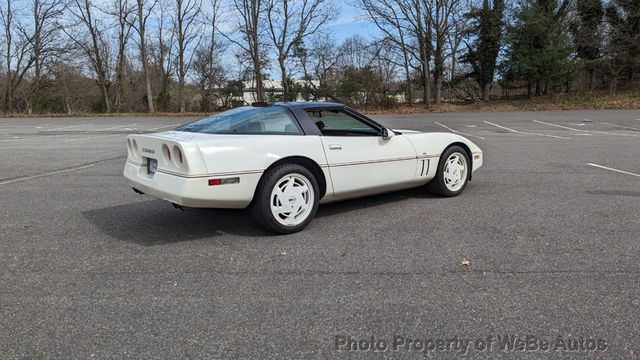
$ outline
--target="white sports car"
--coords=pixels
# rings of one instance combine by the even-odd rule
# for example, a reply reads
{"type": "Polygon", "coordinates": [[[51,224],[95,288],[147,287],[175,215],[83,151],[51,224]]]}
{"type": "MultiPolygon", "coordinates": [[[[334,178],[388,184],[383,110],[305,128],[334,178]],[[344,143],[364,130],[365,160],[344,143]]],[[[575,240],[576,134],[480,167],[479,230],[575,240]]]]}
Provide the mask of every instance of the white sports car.
{"type": "Polygon", "coordinates": [[[449,133],[422,133],[415,131],[389,129],[344,105],[333,103],[257,103],[252,106],[235,108],[162,133],[127,136],[128,154],[124,174],[135,191],[171,202],[175,207],[222,208],[249,208],[258,223],[275,232],[290,233],[302,230],[314,217],[318,204],[425,185],[431,191],[443,196],[454,196],[460,194],[483,161],[481,149],[464,137],[449,133]]]}

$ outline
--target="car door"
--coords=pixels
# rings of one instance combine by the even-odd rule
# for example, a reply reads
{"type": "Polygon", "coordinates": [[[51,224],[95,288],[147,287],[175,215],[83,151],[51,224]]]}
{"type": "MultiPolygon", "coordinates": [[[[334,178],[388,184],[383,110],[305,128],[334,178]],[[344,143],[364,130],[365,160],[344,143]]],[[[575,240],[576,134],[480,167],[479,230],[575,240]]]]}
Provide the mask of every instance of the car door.
{"type": "Polygon", "coordinates": [[[319,109],[317,110],[308,110],[307,114],[320,130],[322,134],[321,138],[328,164],[336,198],[341,198],[391,190],[405,187],[411,183],[416,173],[417,161],[414,147],[408,139],[400,135],[392,136],[386,139],[382,135],[382,129],[379,125],[370,123],[365,119],[342,109],[319,109]]]}

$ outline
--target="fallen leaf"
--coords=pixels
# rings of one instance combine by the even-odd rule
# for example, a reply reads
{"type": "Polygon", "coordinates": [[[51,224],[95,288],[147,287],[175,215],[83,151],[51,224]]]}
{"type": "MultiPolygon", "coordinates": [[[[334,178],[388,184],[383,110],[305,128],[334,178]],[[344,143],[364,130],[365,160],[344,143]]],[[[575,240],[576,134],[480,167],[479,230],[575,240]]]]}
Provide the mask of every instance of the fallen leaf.
{"type": "Polygon", "coordinates": [[[471,261],[465,258],[464,257],[460,263],[460,267],[461,266],[465,267],[470,266],[471,262],[471,261]]]}
{"type": "Polygon", "coordinates": [[[283,251],[279,254],[282,256],[287,256],[288,255],[286,251],[283,251]]]}

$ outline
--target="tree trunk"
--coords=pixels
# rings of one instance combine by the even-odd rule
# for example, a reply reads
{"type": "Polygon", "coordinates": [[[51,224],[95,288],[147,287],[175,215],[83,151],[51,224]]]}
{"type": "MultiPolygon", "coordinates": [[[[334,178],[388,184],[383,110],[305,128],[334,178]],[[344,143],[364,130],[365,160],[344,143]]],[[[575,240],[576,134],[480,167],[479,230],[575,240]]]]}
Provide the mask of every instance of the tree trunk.
{"type": "Polygon", "coordinates": [[[442,74],[438,74],[437,76],[434,76],[435,84],[435,95],[434,93],[435,98],[435,102],[436,106],[441,104],[442,94],[441,95],[442,89],[442,74]]]}
{"type": "Polygon", "coordinates": [[[491,83],[485,83],[482,89],[482,97],[483,101],[488,102],[490,102],[491,83]]]}
{"type": "Polygon", "coordinates": [[[112,111],[111,106],[111,104],[108,91],[104,77],[105,76],[102,76],[100,81],[101,85],[101,89],[105,104],[105,109],[108,114],[112,111]]]}
{"type": "Polygon", "coordinates": [[[281,56],[279,56],[278,60],[280,69],[281,71],[281,77],[283,93],[282,100],[284,102],[288,102],[289,100],[289,95],[290,91],[289,86],[285,62],[285,58],[281,56]]]}
{"type": "Polygon", "coordinates": [[[259,102],[263,102],[265,101],[263,85],[261,77],[262,77],[261,72],[260,65],[259,63],[255,65],[254,66],[255,87],[256,91],[256,101],[259,102]]]}
{"type": "Polygon", "coordinates": [[[148,110],[151,114],[155,112],[155,108],[154,101],[148,67],[148,63],[145,34],[146,30],[146,23],[143,8],[144,4],[143,0],[137,0],[138,24],[139,24],[138,28],[140,37],[140,53],[143,70],[143,74],[145,82],[145,87],[147,100],[148,110]]]}

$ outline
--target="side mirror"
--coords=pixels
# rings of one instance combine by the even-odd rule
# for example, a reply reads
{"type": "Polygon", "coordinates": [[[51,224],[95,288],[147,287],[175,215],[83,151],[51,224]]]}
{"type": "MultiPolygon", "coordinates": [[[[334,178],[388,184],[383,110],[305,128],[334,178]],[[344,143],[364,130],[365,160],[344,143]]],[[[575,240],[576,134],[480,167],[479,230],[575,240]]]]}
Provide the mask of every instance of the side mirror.
{"type": "Polygon", "coordinates": [[[383,140],[388,140],[392,138],[395,134],[393,131],[386,128],[383,128],[382,131],[382,136],[383,140]]]}

